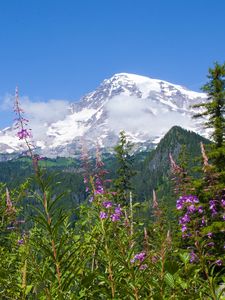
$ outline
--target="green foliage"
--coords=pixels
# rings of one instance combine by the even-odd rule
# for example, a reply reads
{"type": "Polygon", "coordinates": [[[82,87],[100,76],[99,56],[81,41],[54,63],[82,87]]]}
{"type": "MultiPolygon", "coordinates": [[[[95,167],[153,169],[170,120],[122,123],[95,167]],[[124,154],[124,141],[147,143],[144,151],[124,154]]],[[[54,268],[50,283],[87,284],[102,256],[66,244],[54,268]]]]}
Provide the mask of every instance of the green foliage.
{"type": "Polygon", "coordinates": [[[19,246],[20,242],[23,241],[21,223],[24,222],[17,217],[20,212],[18,205],[22,194],[24,194],[24,191],[27,185],[25,184],[16,190],[9,191],[4,184],[0,184],[0,195],[1,193],[0,202],[0,298],[4,300],[5,299],[24,299],[24,292],[22,286],[23,275],[21,271],[23,266],[24,260],[24,254],[22,250],[19,246]]]}
{"type": "Polygon", "coordinates": [[[205,122],[205,127],[212,129],[212,137],[214,142],[211,153],[211,157],[214,161],[216,166],[220,171],[225,169],[225,149],[224,151],[225,143],[225,82],[225,64],[221,65],[215,62],[214,68],[210,68],[208,76],[209,81],[201,88],[207,93],[208,97],[208,101],[194,106],[195,107],[203,107],[204,111],[200,113],[195,115],[196,118],[201,117],[205,117],[209,118],[205,122]]]}
{"type": "Polygon", "coordinates": [[[134,157],[131,152],[133,147],[132,143],[128,141],[126,135],[124,131],[121,131],[119,141],[117,145],[116,145],[114,149],[115,151],[115,155],[118,163],[117,176],[115,180],[114,181],[114,185],[116,192],[117,190],[118,199],[121,203],[125,204],[128,202],[129,194],[133,189],[132,183],[131,180],[132,178],[136,173],[133,166],[134,164],[134,157]]]}

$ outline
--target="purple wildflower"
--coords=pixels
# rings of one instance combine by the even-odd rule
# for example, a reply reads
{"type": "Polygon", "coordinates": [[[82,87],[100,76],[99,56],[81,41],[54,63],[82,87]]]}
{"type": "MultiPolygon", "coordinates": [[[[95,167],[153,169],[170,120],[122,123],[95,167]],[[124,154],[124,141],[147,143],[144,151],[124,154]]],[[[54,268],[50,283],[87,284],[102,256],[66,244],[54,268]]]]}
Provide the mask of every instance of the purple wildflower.
{"type": "Polygon", "coordinates": [[[185,195],[187,196],[182,196],[177,200],[176,207],[179,211],[180,210],[184,208],[184,204],[188,203],[193,204],[199,203],[199,201],[197,197],[198,196],[190,195],[185,195]]]}
{"type": "Polygon", "coordinates": [[[203,215],[201,222],[202,225],[204,226],[206,223],[205,217],[203,215]]]}
{"type": "Polygon", "coordinates": [[[131,258],[131,263],[134,263],[136,261],[143,262],[146,257],[146,253],[145,252],[141,252],[137,254],[136,254],[132,260],[131,258]]]}
{"type": "Polygon", "coordinates": [[[194,263],[198,261],[198,257],[197,256],[194,252],[193,250],[189,255],[190,257],[190,263],[194,263]]]}
{"type": "Polygon", "coordinates": [[[216,205],[216,200],[210,200],[209,203],[210,207],[208,208],[211,210],[212,214],[212,216],[215,216],[217,214],[216,205]]]}
{"type": "Polygon", "coordinates": [[[120,206],[117,206],[114,211],[114,212],[111,216],[112,223],[113,222],[119,221],[122,214],[122,212],[120,206]]]}
{"type": "Polygon", "coordinates": [[[214,245],[214,242],[211,242],[206,245],[209,247],[214,247],[215,243],[214,245]]]}
{"type": "Polygon", "coordinates": [[[196,207],[192,204],[191,205],[187,207],[187,212],[190,213],[194,213],[196,211],[196,207]]]}
{"type": "Polygon", "coordinates": [[[123,214],[122,213],[120,206],[117,206],[115,209],[115,213],[119,215],[123,214]]]}
{"type": "Polygon", "coordinates": [[[217,266],[222,266],[222,260],[219,259],[214,262],[217,266]]]}
{"type": "Polygon", "coordinates": [[[111,215],[111,218],[112,222],[115,222],[120,220],[120,215],[114,213],[114,214],[111,215]]]}
{"type": "Polygon", "coordinates": [[[101,220],[102,219],[106,219],[108,216],[109,215],[105,212],[101,211],[99,216],[101,220]]]}
{"type": "Polygon", "coordinates": [[[106,208],[111,208],[112,206],[112,202],[108,201],[105,201],[101,204],[106,208]]]}
{"type": "Polygon", "coordinates": [[[203,207],[201,206],[198,207],[198,211],[201,215],[203,212],[203,207]]]}
{"type": "Polygon", "coordinates": [[[221,206],[224,207],[225,207],[225,199],[222,199],[221,202],[221,206]]]}
{"type": "Polygon", "coordinates": [[[145,259],[146,255],[146,253],[145,252],[141,252],[137,254],[133,257],[135,258],[133,259],[138,260],[141,262],[145,259]]]}
{"type": "Polygon", "coordinates": [[[20,245],[24,244],[24,239],[19,239],[17,242],[18,245],[20,245]]]}
{"type": "Polygon", "coordinates": [[[98,186],[95,191],[94,194],[96,195],[105,193],[104,192],[104,190],[102,186],[98,186]]]}
{"type": "Polygon", "coordinates": [[[182,198],[178,199],[176,204],[176,208],[179,210],[183,209],[184,202],[182,198]]]}
{"type": "Polygon", "coordinates": [[[189,222],[190,222],[190,218],[188,214],[185,214],[184,216],[179,219],[179,224],[183,225],[189,222]]]}
{"type": "Polygon", "coordinates": [[[212,238],[213,234],[214,233],[210,232],[205,235],[210,239],[212,238]]]}
{"type": "Polygon", "coordinates": [[[182,225],[181,230],[183,232],[185,232],[187,230],[187,226],[186,225],[182,225]]]}

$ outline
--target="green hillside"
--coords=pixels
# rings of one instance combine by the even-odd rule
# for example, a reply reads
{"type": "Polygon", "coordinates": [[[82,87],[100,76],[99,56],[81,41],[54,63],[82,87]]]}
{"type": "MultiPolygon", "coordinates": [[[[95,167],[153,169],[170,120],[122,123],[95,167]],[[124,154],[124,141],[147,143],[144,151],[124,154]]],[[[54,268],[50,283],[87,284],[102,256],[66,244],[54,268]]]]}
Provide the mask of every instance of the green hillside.
{"type": "Polygon", "coordinates": [[[137,191],[138,195],[143,199],[147,199],[152,196],[152,191],[153,189],[157,190],[161,198],[166,202],[171,196],[171,192],[170,167],[169,154],[171,153],[174,159],[178,162],[182,159],[181,157],[184,147],[186,153],[185,158],[188,170],[194,169],[194,173],[197,177],[197,166],[200,166],[200,160],[201,153],[200,146],[200,142],[202,142],[206,145],[210,143],[210,141],[195,133],[184,129],[178,126],[173,126],[169,131],[162,139],[155,149],[148,154],[143,162],[139,165],[137,177],[135,179],[137,191]]]}

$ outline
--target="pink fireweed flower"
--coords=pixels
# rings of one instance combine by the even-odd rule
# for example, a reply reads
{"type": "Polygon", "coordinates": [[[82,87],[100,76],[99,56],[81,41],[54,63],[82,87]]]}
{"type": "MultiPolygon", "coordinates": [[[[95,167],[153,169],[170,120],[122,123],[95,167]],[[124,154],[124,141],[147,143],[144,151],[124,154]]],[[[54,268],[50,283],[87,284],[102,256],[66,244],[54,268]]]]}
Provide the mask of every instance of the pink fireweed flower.
{"type": "Polygon", "coordinates": [[[19,98],[18,88],[16,86],[15,97],[15,101],[14,110],[17,115],[16,121],[16,128],[17,128],[20,130],[17,132],[17,136],[20,138],[18,139],[25,139],[25,140],[30,137],[31,137],[31,130],[26,128],[28,127],[27,126],[29,121],[25,118],[23,116],[24,112],[22,108],[20,107],[19,98]]]}
{"type": "Polygon", "coordinates": [[[30,132],[26,129],[21,129],[21,130],[17,132],[17,135],[21,141],[21,139],[26,139],[31,137],[31,132],[30,132]]]}
{"type": "Polygon", "coordinates": [[[38,166],[38,160],[36,156],[33,153],[34,146],[33,145],[29,140],[31,137],[31,129],[27,128],[28,124],[29,121],[25,118],[24,119],[23,114],[24,112],[20,106],[19,97],[18,88],[16,88],[15,95],[15,99],[14,110],[17,116],[16,123],[16,127],[18,130],[17,135],[20,140],[24,140],[25,143],[27,147],[29,153],[32,159],[35,172],[37,172],[39,171],[38,166]]]}

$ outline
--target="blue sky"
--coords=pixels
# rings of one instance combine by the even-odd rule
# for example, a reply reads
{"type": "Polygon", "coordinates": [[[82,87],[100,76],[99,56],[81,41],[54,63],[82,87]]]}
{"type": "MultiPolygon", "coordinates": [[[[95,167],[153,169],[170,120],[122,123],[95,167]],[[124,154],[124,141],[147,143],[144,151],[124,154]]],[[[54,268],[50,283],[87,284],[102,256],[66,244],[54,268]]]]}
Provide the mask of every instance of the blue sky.
{"type": "Polygon", "coordinates": [[[101,0],[8,0],[0,2],[0,129],[12,123],[13,117],[7,105],[3,104],[9,95],[14,93],[15,86],[19,85],[20,95],[27,95],[31,101],[48,101],[52,99],[58,99],[72,101],[78,100],[81,96],[97,87],[102,80],[119,72],[128,72],[162,79],[185,86],[198,91],[200,86],[205,83],[208,68],[216,61],[223,63],[225,59],[225,0],[219,0],[101,0]]]}

